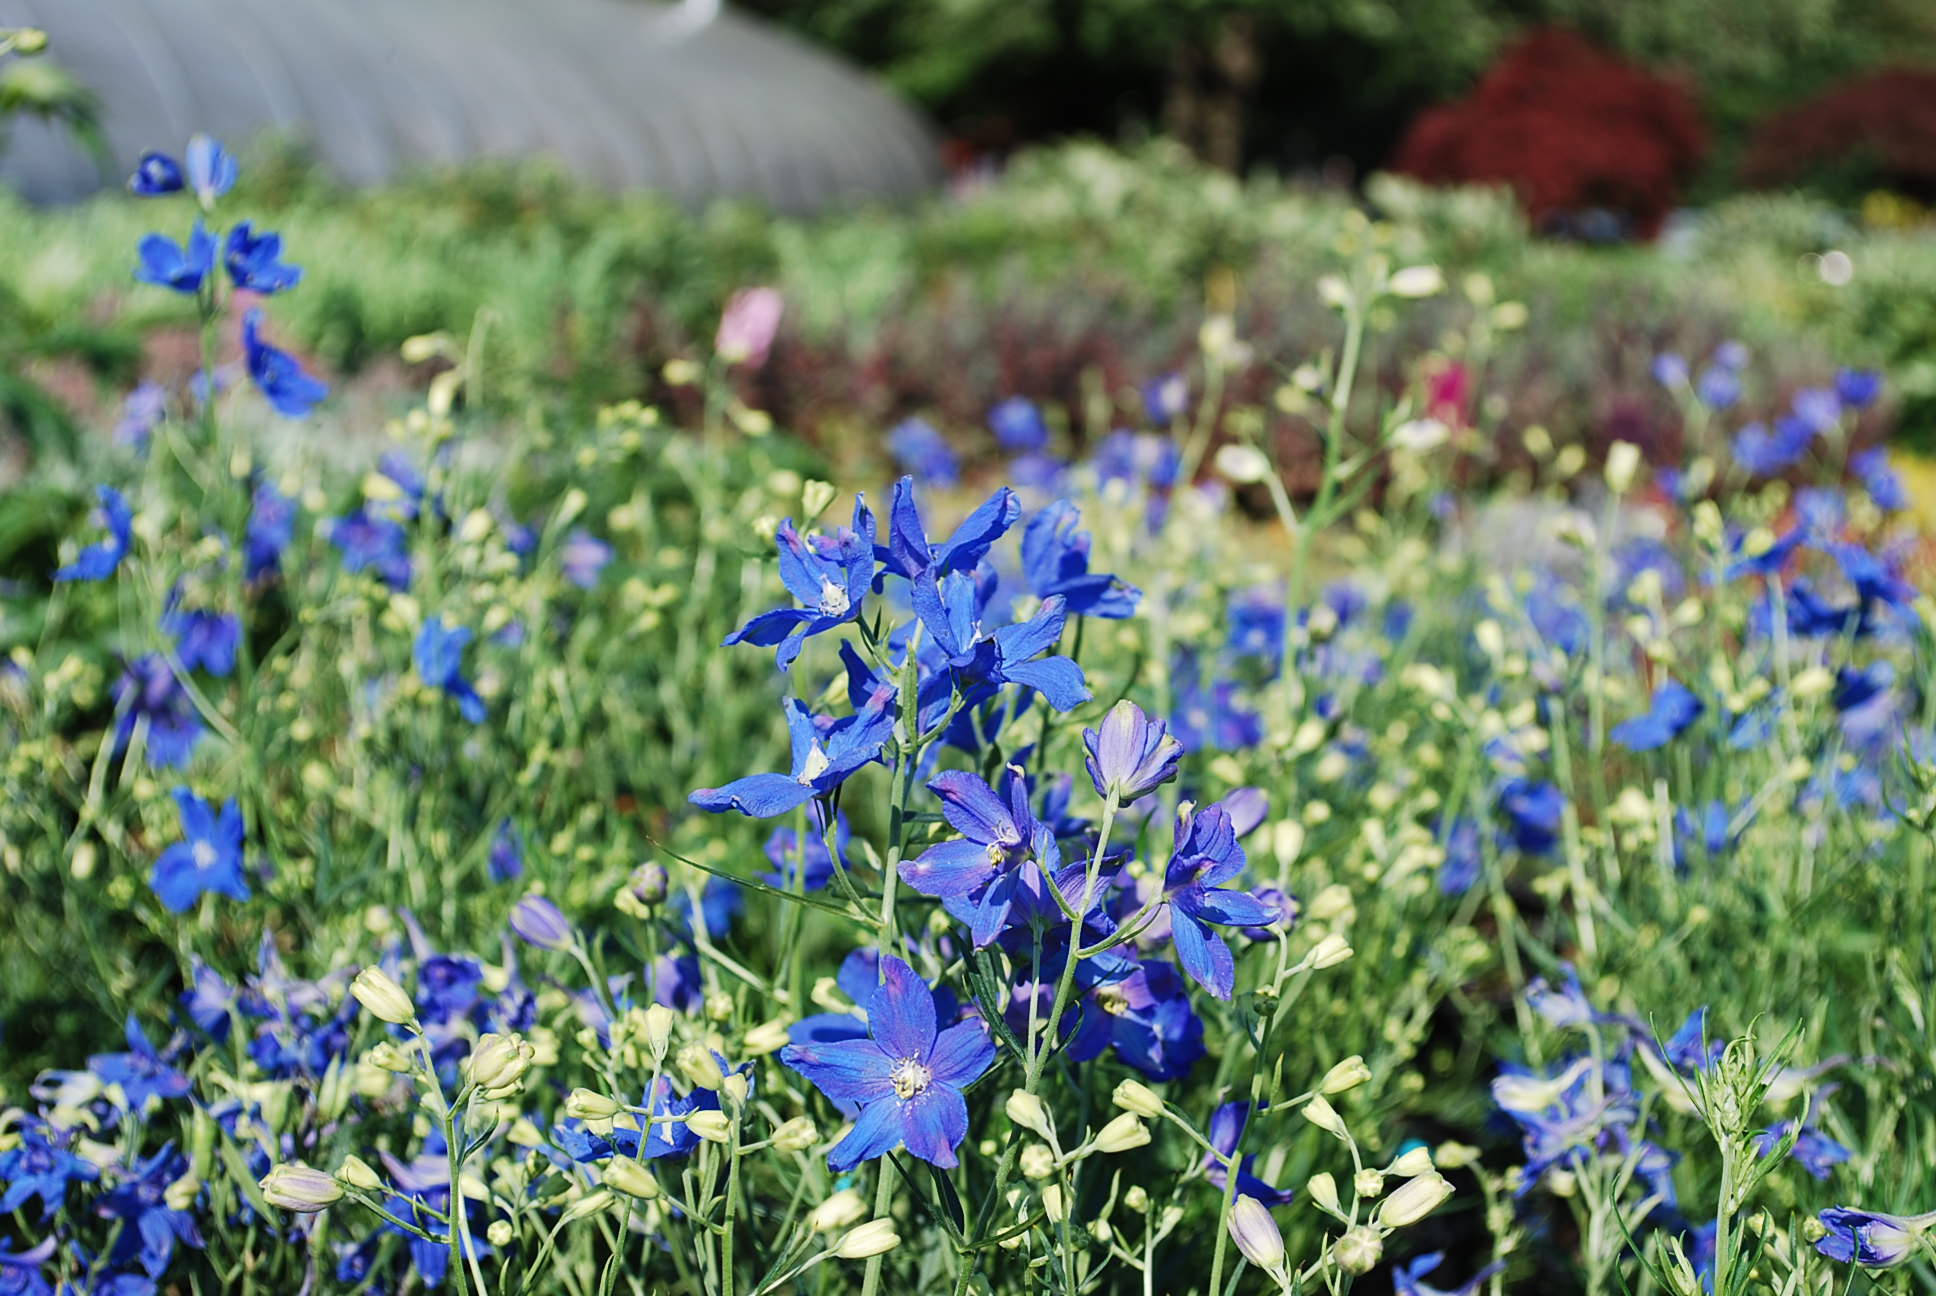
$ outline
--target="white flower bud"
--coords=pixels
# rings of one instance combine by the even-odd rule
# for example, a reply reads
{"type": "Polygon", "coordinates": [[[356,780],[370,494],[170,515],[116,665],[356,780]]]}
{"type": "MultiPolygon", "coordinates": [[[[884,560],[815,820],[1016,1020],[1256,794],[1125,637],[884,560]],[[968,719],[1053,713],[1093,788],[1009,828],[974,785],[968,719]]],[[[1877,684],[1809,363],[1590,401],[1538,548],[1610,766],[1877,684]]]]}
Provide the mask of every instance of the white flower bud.
{"type": "Polygon", "coordinates": [[[350,985],[351,992],[364,1009],[385,1022],[392,1024],[405,1024],[415,1017],[414,1005],[406,992],[389,976],[378,967],[370,966],[360,971],[350,985]]]}
{"type": "Polygon", "coordinates": [[[1107,1154],[1116,1154],[1148,1145],[1151,1141],[1150,1131],[1140,1118],[1131,1112],[1124,1112],[1106,1124],[1094,1138],[1093,1144],[1097,1151],[1107,1154]]]}
{"type": "Polygon", "coordinates": [[[1361,1275],[1376,1267],[1382,1255],[1382,1238],[1377,1231],[1367,1226],[1359,1225],[1349,1229],[1332,1244],[1332,1257],[1341,1269],[1350,1274],[1361,1275]]]}
{"type": "Polygon", "coordinates": [[[1411,1149],[1395,1160],[1389,1168],[1389,1173],[1401,1177],[1409,1178],[1429,1172],[1434,1168],[1432,1156],[1429,1149],[1421,1146],[1411,1149]]]}
{"type": "Polygon", "coordinates": [[[1046,1108],[1038,1096],[1018,1088],[1009,1095],[1004,1109],[1011,1122],[1045,1139],[1053,1139],[1052,1125],[1046,1108]]]}
{"type": "Polygon", "coordinates": [[[1116,1086],[1112,1098],[1115,1105],[1137,1115],[1152,1119],[1162,1118],[1165,1110],[1163,1101],[1155,1092],[1139,1082],[1126,1078],[1116,1086]]]}
{"type": "Polygon", "coordinates": [[[1281,1233],[1268,1208],[1255,1198],[1247,1195],[1239,1195],[1233,1203],[1228,1219],[1228,1229],[1239,1250],[1250,1263],[1267,1270],[1279,1270],[1284,1263],[1285,1251],[1281,1233]]]}
{"type": "Polygon", "coordinates": [[[624,1110],[624,1106],[610,1097],[582,1087],[572,1090],[567,1096],[564,1107],[567,1116],[578,1120],[601,1121],[610,1120],[624,1110]]]}
{"type": "Polygon", "coordinates": [[[858,1191],[850,1188],[839,1191],[815,1207],[807,1216],[809,1227],[818,1232],[830,1232],[847,1227],[865,1216],[867,1209],[866,1203],[858,1191]]]}
{"type": "Polygon", "coordinates": [[[339,1166],[335,1176],[340,1183],[359,1190],[372,1193],[386,1192],[386,1186],[375,1170],[359,1157],[350,1154],[339,1166]]]}
{"type": "Polygon", "coordinates": [[[805,1117],[796,1117],[785,1122],[774,1131],[771,1142],[775,1148],[782,1151],[800,1151],[812,1146],[820,1139],[815,1123],[805,1117]]]}
{"type": "Polygon", "coordinates": [[[607,1163],[601,1175],[601,1182],[607,1187],[639,1200],[648,1200],[661,1196],[663,1189],[653,1174],[641,1161],[625,1156],[617,1156],[607,1163]]]}
{"type": "Polygon", "coordinates": [[[1380,1203],[1375,1216],[1377,1223],[1389,1229],[1405,1227],[1427,1216],[1453,1194],[1453,1186],[1435,1171],[1411,1178],[1380,1203]]]}
{"type": "Polygon", "coordinates": [[[887,1219],[874,1219],[851,1230],[842,1237],[834,1249],[835,1254],[844,1259],[864,1259],[885,1253],[899,1244],[901,1238],[895,1233],[892,1221],[887,1219]]]}
{"type": "Polygon", "coordinates": [[[706,1110],[693,1113],[686,1122],[688,1129],[697,1136],[710,1142],[725,1143],[731,1139],[732,1123],[724,1113],[716,1110],[706,1110]]]}
{"type": "Polygon", "coordinates": [[[260,1180],[263,1197],[272,1205],[295,1213],[318,1213],[341,1199],[343,1190],[334,1177],[320,1170],[296,1163],[276,1165],[260,1180]]]}
{"type": "Polygon", "coordinates": [[[1436,265],[1427,264],[1402,268],[1391,275],[1388,286],[1393,295],[1404,298],[1417,299],[1435,295],[1444,289],[1444,276],[1436,265]]]}
{"type": "Polygon", "coordinates": [[[1314,1175],[1307,1181],[1306,1188],[1307,1195],[1323,1209],[1329,1212],[1336,1213],[1340,1212],[1340,1200],[1338,1190],[1333,1176],[1326,1171],[1314,1175]]]}
{"type": "Polygon", "coordinates": [[[1371,1072],[1360,1055],[1353,1055],[1336,1064],[1327,1072],[1319,1087],[1322,1094],[1329,1095],[1345,1092],[1371,1079],[1371,1072]]]}
{"type": "Polygon", "coordinates": [[[1301,1110],[1306,1120],[1338,1138],[1345,1139],[1349,1137],[1347,1129],[1342,1119],[1325,1097],[1320,1094],[1312,1097],[1301,1110]]]}

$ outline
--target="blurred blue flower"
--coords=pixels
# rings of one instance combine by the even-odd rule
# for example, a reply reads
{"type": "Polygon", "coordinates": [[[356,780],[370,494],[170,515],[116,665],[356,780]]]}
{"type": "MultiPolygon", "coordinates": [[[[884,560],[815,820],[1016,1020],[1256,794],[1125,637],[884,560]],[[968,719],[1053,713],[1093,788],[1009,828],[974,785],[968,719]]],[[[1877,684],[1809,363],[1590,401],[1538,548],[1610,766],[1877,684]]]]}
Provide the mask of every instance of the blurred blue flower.
{"type": "Polygon", "coordinates": [[[138,244],[139,263],[134,273],[136,280],[188,295],[197,295],[214,265],[215,241],[198,218],[185,245],[158,233],[149,233],[138,244]]]}
{"type": "Polygon", "coordinates": [[[1001,446],[1013,452],[1036,453],[1046,449],[1050,434],[1038,407],[1026,398],[1014,395],[997,404],[990,412],[988,422],[1001,446]]]}
{"type": "Polygon", "coordinates": [[[474,636],[468,627],[447,627],[441,617],[431,617],[424,624],[415,642],[415,659],[420,676],[426,685],[442,690],[458,702],[460,714],[472,724],[482,723],[487,715],[485,703],[462,672],[462,654],[474,636]]]}
{"type": "Polygon", "coordinates": [[[1902,1263],[1918,1251],[1923,1237],[1936,1222],[1936,1212],[1910,1216],[1898,1216],[1851,1207],[1837,1206],[1822,1211],[1818,1217],[1828,1233],[1815,1243],[1817,1251],[1830,1259],[1875,1268],[1891,1267],[1902,1263]]]}
{"type": "MultiPolygon", "coordinates": [[[[1069,1060],[1081,1063],[1100,1055],[1105,1047],[1114,1047],[1119,1057],[1151,1080],[1180,1079],[1206,1053],[1203,1022],[1193,1009],[1183,979],[1173,963],[1145,959],[1125,974],[1098,978],[1082,1000],[1080,1013],[1067,1046],[1069,1060]]],[[[1078,978],[1097,962],[1091,959],[1078,969],[1078,978]]],[[[1025,1029],[1026,1015],[1017,1030],[1025,1029]]]]}
{"type": "Polygon", "coordinates": [[[232,798],[225,802],[218,817],[212,805],[193,794],[188,788],[177,788],[173,792],[180,818],[183,840],[166,848],[157,859],[151,877],[151,887],[164,906],[176,914],[188,911],[204,894],[221,894],[246,902],[251,894],[244,874],[244,822],[238,803],[232,798]]]}
{"type": "Polygon", "coordinates": [[[1405,1264],[1397,1266],[1393,1269],[1394,1296],[1474,1296],[1486,1280],[1504,1268],[1503,1262],[1493,1262],[1478,1270],[1467,1281],[1455,1288],[1445,1289],[1425,1284],[1422,1280],[1424,1276],[1437,1270],[1446,1255],[1441,1251],[1422,1255],[1405,1264]]]}
{"type": "Polygon", "coordinates": [[[1872,404],[1880,393],[1882,385],[1882,375],[1875,371],[1844,368],[1838,371],[1834,386],[1835,394],[1840,404],[1850,409],[1861,410],[1872,404]]]}
{"type": "Polygon", "coordinates": [[[333,523],[330,528],[329,540],[342,554],[345,569],[353,573],[368,570],[386,585],[397,590],[408,589],[412,578],[412,565],[408,552],[408,537],[403,525],[390,519],[376,517],[363,507],[333,523]]]}
{"type": "Polygon", "coordinates": [[[131,660],[112,690],[117,712],[115,751],[124,751],[138,724],[146,723],[145,745],[148,758],[157,767],[178,768],[186,765],[205,730],[195,704],[163,656],[150,654],[131,660]]]}
{"type": "Polygon", "coordinates": [[[1499,808],[1507,818],[1508,837],[1515,847],[1526,854],[1543,855],[1551,851],[1557,842],[1566,804],[1565,797],[1555,785],[1545,782],[1535,782],[1522,778],[1511,778],[1502,783],[1498,791],[1499,808]]]}
{"type": "Polygon", "coordinates": [[[138,196],[155,197],[180,192],[185,185],[181,165],[170,156],[156,151],[143,152],[127,182],[128,189],[138,196]]]}
{"type": "Polygon", "coordinates": [[[161,1056],[152,1044],[134,1016],[130,1013],[125,1022],[124,1032],[128,1050],[122,1053],[98,1054],[89,1058],[88,1069],[105,1085],[119,1085],[132,1111],[141,1112],[150,1102],[186,1097],[192,1089],[189,1079],[161,1056]]]}
{"type": "Polygon", "coordinates": [[[1063,597],[1070,613],[1112,619],[1133,617],[1142,593],[1113,574],[1089,573],[1089,559],[1092,540],[1089,533],[1077,530],[1081,516],[1075,502],[1061,498],[1040,511],[1025,526],[1021,546],[1023,572],[1031,591],[1039,598],[1063,597]]]}
{"type": "Polygon", "coordinates": [[[175,596],[171,594],[170,603],[161,620],[161,628],[176,641],[178,659],[185,670],[201,669],[216,677],[227,677],[234,670],[240,637],[240,621],[235,615],[202,609],[186,609],[179,607],[175,596]]]}
{"type": "Polygon", "coordinates": [[[6,1192],[0,1195],[0,1211],[11,1215],[37,1196],[41,1202],[43,1219],[49,1218],[64,1207],[70,1182],[94,1182],[100,1175],[97,1167],[71,1150],[74,1131],[58,1129],[38,1117],[25,1117],[17,1128],[19,1142],[0,1154],[0,1178],[7,1182],[6,1192]]]}
{"type": "Polygon", "coordinates": [[[211,206],[216,198],[228,193],[236,182],[238,171],[235,159],[220,142],[205,134],[197,134],[191,138],[184,154],[184,168],[187,187],[193,191],[204,208],[211,206]]]}
{"type": "Polygon", "coordinates": [[[919,484],[947,488],[958,484],[960,478],[958,461],[944,437],[929,421],[917,417],[904,420],[889,431],[887,439],[889,449],[899,467],[919,484]]]}
{"type": "Polygon", "coordinates": [[[1886,447],[1877,446],[1854,454],[1850,459],[1850,470],[1861,483],[1877,507],[1886,511],[1897,511],[1908,507],[1910,501],[1900,478],[1891,465],[1886,447]]]}
{"type": "Polygon", "coordinates": [[[132,510],[120,492],[109,486],[96,486],[100,520],[108,533],[104,538],[80,551],[73,562],[57,570],[52,578],[56,581],[102,581],[115,571],[132,546],[132,510]]]}
{"type": "Polygon", "coordinates": [[[488,852],[488,869],[493,882],[511,881],[521,876],[524,870],[522,836],[510,819],[503,819],[499,823],[488,852]]]}
{"type": "Polygon", "coordinates": [[[1677,681],[1669,678],[1656,689],[1647,712],[1615,725],[1608,734],[1612,741],[1633,751],[1650,751],[1665,746],[1688,728],[1703,713],[1704,705],[1696,695],[1677,681]]]}
{"type": "Polygon", "coordinates": [[[265,295],[274,294],[293,287],[301,280],[302,268],[281,262],[282,240],[278,233],[267,231],[257,234],[250,222],[242,221],[232,228],[225,241],[224,263],[231,280],[237,288],[265,295]]]}
{"type": "MultiPolygon", "coordinates": [[[[772,887],[793,890],[797,876],[801,891],[817,891],[828,885],[836,872],[835,856],[829,852],[826,839],[820,832],[810,830],[806,837],[803,854],[798,835],[792,827],[776,827],[765,842],[764,854],[774,868],[760,879],[772,887]]],[[[831,838],[841,866],[846,868],[850,829],[845,813],[836,813],[831,838]]],[[[810,829],[816,816],[810,815],[810,829]]]]}
{"type": "MultiPolygon", "coordinates": [[[[1221,1104],[1212,1115],[1209,1131],[1209,1140],[1217,1155],[1206,1152],[1201,1164],[1205,1179],[1221,1192],[1227,1188],[1227,1160],[1235,1154],[1252,1113],[1252,1104],[1241,1101],[1221,1104]]],[[[1295,1190],[1279,1189],[1254,1175],[1254,1155],[1244,1155],[1239,1162],[1236,1189],[1239,1194],[1252,1197],[1271,1207],[1287,1205],[1295,1198],[1295,1190]]]]}
{"type": "Polygon", "coordinates": [[[560,548],[560,561],[565,578],[578,588],[587,590],[596,586],[604,569],[612,561],[613,551],[611,546],[582,529],[574,529],[560,548]]]}
{"type": "Polygon", "coordinates": [[[252,581],[279,569],[281,556],[292,540],[297,509],[295,501],[283,494],[267,479],[256,482],[245,538],[245,577],[252,581]]]}
{"type": "Polygon", "coordinates": [[[260,334],[262,316],[260,309],[252,308],[244,314],[242,335],[246,364],[252,380],[277,412],[285,417],[298,419],[305,416],[328,394],[329,386],[302,370],[294,357],[262,340],[260,334]]]}

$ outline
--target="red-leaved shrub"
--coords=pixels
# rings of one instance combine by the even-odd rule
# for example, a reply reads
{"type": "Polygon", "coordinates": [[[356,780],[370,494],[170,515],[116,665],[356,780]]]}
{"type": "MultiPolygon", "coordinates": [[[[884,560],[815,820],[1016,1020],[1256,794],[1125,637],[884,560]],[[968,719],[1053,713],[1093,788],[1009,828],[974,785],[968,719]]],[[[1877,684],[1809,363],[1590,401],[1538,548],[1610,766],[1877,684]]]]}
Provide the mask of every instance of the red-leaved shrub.
{"type": "Polygon", "coordinates": [[[1413,122],[1395,158],[1395,169],[1433,183],[1492,183],[1512,186],[1537,228],[1567,228],[1586,212],[1612,213],[1630,233],[1652,238],[1675,201],[1679,185],[1703,153],[1705,135],[1694,99],[1680,84],[1605,53],[1570,31],[1538,29],[1504,51],[1467,98],[1426,110],[1413,122]]]}
{"type": "Polygon", "coordinates": [[[1812,180],[1843,188],[1886,188],[1924,198],[1936,196],[1936,70],[1893,68],[1869,74],[1836,87],[1766,121],[1757,130],[1742,165],[1743,178],[1755,185],[1780,185],[1812,180]]]}

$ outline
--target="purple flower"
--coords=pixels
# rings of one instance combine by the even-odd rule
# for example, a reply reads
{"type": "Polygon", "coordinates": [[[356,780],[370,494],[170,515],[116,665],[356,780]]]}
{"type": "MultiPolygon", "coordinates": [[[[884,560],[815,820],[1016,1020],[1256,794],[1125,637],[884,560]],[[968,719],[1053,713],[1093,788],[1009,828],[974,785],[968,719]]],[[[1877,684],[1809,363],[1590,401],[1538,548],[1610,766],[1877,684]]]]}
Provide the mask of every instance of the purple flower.
{"type": "Polygon", "coordinates": [[[716,332],[715,349],[720,359],[729,364],[745,363],[756,369],[764,364],[776,335],[785,303],[778,291],[770,287],[757,287],[736,292],[728,302],[716,332]]]}
{"type": "Polygon", "coordinates": [[[801,535],[790,518],[781,523],[776,534],[781,579],[788,592],[803,606],[759,613],[726,638],[725,645],[747,642],[762,646],[777,646],[776,663],[782,671],[788,670],[808,638],[858,618],[866,594],[874,578],[876,521],[862,499],[856,498],[851,527],[843,527],[831,535],[801,535]]]}
{"type": "Polygon", "coordinates": [[[732,809],[753,818],[770,818],[794,808],[816,796],[828,793],[861,767],[878,759],[894,724],[893,691],[878,688],[855,714],[838,720],[811,715],[797,699],[787,698],[784,705],[791,741],[791,773],[763,773],[744,777],[717,789],[701,788],[689,795],[691,803],[714,813],[732,809]]]}
{"type": "Polygon", "coordinates": [[[1508,820],[1508,836],[1516,848],[1529,855],[1545,855],[1557,842],[1566,804],[1564,794],[1554,784],[1513,777],[1500,785],[1497,804],[1508,820]]]}
{"type": "Polygon", "coordinates": [[[1936,1212],[1910,1216],[1899,1216],[1839,1206],[1822,1211],[1819,1218],[1828,1233],[1816,1243],[1817,1252],[1831,1259],[1873,1268],[1891,1267],[1904,1262],[1922,1245],[1922,1237],[1936,1222],[1936,1212]]]}
{"type": "Polygon", "coordinates": [[[1891,466],[1887,449],[1879,446],[1859,452],[1850,458],[1850,468],[1878,508],[1888,511],[1897,511],[1908,507],[1909,499],[1900,478],[1891,466]]]}
{"type": "Polygon", "coordinates": [[[467,627],[447,627],[441,617],[432,617],[425,622],[415,643],[415,658],[420,676],[426,685],[443,690],[459,703],[460,715],[473,724],[482,723],[487,714],[485,703],[462,672],[462,655],[474,633],[467,627]]]}
{"type": "Polygon", "coordinates": [[[1111,708],[1097,729],[1084,729],[1083,740],[1087,751],[1086,766],[1098,795],[1108,798],[1113,794],[1120,804],[1129,804],[1175,778],[1183,752],[1182,744],[1168,735],[1164,721],[1152,718],[1129,699],[1121,699],[1111,708]]]}
{"type": "Polygon", "coordinates": [[[1757,1157],[1766,1158],[1777,1154],[1792,1132],[1796,1138],[1788,1154],[1811,1175],[1820,1181],[1827,1182],[1834,1165],[1848,1161],[1852,1155],[1850,1150],[1825,1134],[1812,1124],[1790,1120],[1773,1124],[1754,1137],[1757,1157]]]}
{"type": "Polygon", "coordinates": [[[1648,711],[1614,726],[1608,735],[1613,741],[1633,751],[1650,751],[1665,746],[1688,728],[1703,713],[1704,705],[1697,696],[1677,681],[1669,678],[1655,691],[1648,711]]]}
{"type": "Polygon", "coordinates": [[[956,485],[959,481],[959,465],[945,438],[932,424],[921,418],[908,418],[891,429],[887,438],[889,450],[903,471],[921,484],[944,488],[956,485]]]}
{"type": "Polygon", "coordinates": [[[118,716],[115,745],[117,752],[126,748],[138,724],[146,724],[146,749],[150,762],[162,768],[179,768],[187,764],[205,731],[195,704],[163,656],[149,653],[130,662],[113,689],[118,716]]]}
{"type": "Polygon", "coordinates": [[[0,1197],[0,1212],[11,1214],[36,1197],[41,1199],[43,1219],[64,1207],[68,1186],[72,1181],[92,1182],[100,1176],[97,1166],[70,1150],[73,1132],[55,1129],[37,1117],[27,1117],[19,1128],[20,1142],[0,1155],[0,1179],[6,1180],[6,1191],[0,1197]]]}
{"type": "MultiPolygon", "coordinates": [[[[1182,978],[1173,964],[1158,960],[1143,960],[1126,974],[1099,978],[1081,1000],[1081,1013],[1067,1047],[1070,1061],[1087,1061],[1113,1045],[1120,1058],[1153,1080],[1180,1079],[1205,1054],[1204,1025],[1193,1009],[1182,978]]],[[[1092,959],[1078,968],[1078,979],[1098,961],[1092,959]]]]}
{"type": "Polygon", "coordinates": [[[138,196],[157,197],[181,191],[185,185],[180,164],[168,155],[155,151],[143,153],[127,182],[128,189],[138,196]]]}
{"type": "Polygon", "coordinates": [[[178,658],[184,668],[191,671],[199,669],[218,677],[227,677],[234,669],[240,636],[240,622],[234,615],[201,609],[188,609],[172,606],[162,615],[161,628],[176,641],[178,658]]]}
{"type": "Polygon", "coordinates": [[[130,447],[138,454],[145,454],[155,426],[166,416],[167,391],[161,385],[152,381],[142,381],[125,398],[121,417],[115,428],[114,435],[117,442],[130,447]]]}
{"type": "Polygon", "coordinates": [[[302,268],[280,262],[282,240],[279,234],[267,230],[257,235],[250,222],[243,221],[230,230],[224,247],[224,264],[236,288],[269,295],[294,287],[302,277],[302,268]]]}
{"type": "Polygon", "coordinates": [[[132,546],[132,512],[124,497],[111,486],[96,486],[100,520],[108,533],[103,539],[81,550],[73,562],[57,570],[52,578],[56,581],[102,581],[115,571],[132,546]]]}
{"type": "Polygon", "coordinates": [[[613,558],[612,546],[581,529],[575,529],[567,538],[560,550],[561,565],[566,579],[579,588],[588,590],[596,586],[603,571],[613,558]]]}
{"type": "Polygon", "coordinates": [[[997,404],[990,412],[988,421],[999,442],[1005,449],[1022,453],[1041,452],[1048,445],[1049,433],[1038,406],[1025,398],[1014,395],[997,404]]]}
{"type": "Polygon", "coordinates": [[[1064,498],[1039,511],[1025,527],[1021,547],[1023,571],[1031,591],[1040,598],[1063,597],[1071,613],[1123,620],[1134,615],[1141,592],[1112,574],[1089,573],[1090,533],[1078,531],[1079,510],[1073,502],[1064,498]]]}
{"type": "MultiPolygon", "coordinates": [[[[797,834],[792,827],[776,827],[769,836],[764,848],[765,855],[774,868],[762,876],[762,881],[776,888],[792,890],[797,876],[802,891],[822,890],[832,879],[836,870],[835,856],[829,852],[825,837],[814,826],[818,816],[810,818],[810,829],[804,845],[804,859],[797,834]]],[[[845,813],[835,813],[832,839],[842,867],[846,866],[850,829],[845,813]]]]}
{"type": "Polygon", "coordinates": [[[807,1078],[831,1100],[859,1105],[853,1128],[828,1154],[829,1167],[841,1173],[904,1144],[910,1155],[946,1169],[957,1165],[955,1150],[968,1133],[968,1114],[962,1090],[991,1066],[995,1052],[982,1023],[974,1018],[938,1031],[936,997],[910,966],[896,956],[884,955],[880,967],[881,983],[866,1002],[869,1038],[789,1044],[781,1053],[781,1061],[807,1078]]]}
{"type": "Polygon", "coordinates": [[[218,817],[212,805],[182,787],[173,791],[181,822],[183,840],[165,849],[154,864],[150,885],[165,907],[176,913],[187,912],[204,894],[217,893],[245,902],[251,895],[244,873],[244,821],[236,799],[226,800],[218,817]]]}
{"type": "Polygon", "coordinates": [[[1178,811],[1175,835],[1176,845],[1164,877],[1164,908],[1169,918],[1175,950],[1185,974],[1221,999],[1229,1000],[1234,990],[1234,954],[1213,927],[1265,927],[1279,918],[1279,910],[1247,891],[1222,886],[1243,869],[1246,860],[1227,809],[1220,802],[1197,813],[1186,802],[1178,811]]]}
{"type": "Polygon", "coordinates": [[[943,816],[963,837],[932,846],[916,858],[900,863],[899,878],[920,893],[962,903],[975,948],[987,947],[1005,925],[1024,878],[1021,866],[1030,864],[1051,879],[1062,869],[1060,851],[1052,832],[1035,820],[1029,805],[1027,779],[1018,776],[1010,778],[1006,803],[986,782],[972,773],[950,770],[939,775],[927,786],[941,799],[943,816]]]}
{"type": "Polygon", "coordinates": [[[285,417],[294,419],[306,416],[328,394],[329,386],[302,370],[294,357],[262,340],[260,334],[262,315],[260,309],[252,308],[244,314],[242,337],[247,367],[253,381],[274,409],[285,417]]]}
{"type": "Polygon", "coordinates": [[[1148,422],[1159,427],[1168,427],[1182,416],[1189,394],[1184,377],[1177,372],[1144,381],[1140,389],[1148,422]]]}
{"type": "Polygon", "coordinates": [[[513,933],[526,942],[536,947],[548,950],[564,950],[571,942],[575,930],[555,903],[543,895],[531,893],[521,898],[512,908],[508,924],[513,933]]]}
{"type": "Polygon", "coordinates": [[[1727,409],[1737,402],[1741,394],[1741,384],[1738,374],[1730,368],[1717,364],[1710,364],[1701,371],[1696,386],[1696,393],[1699,400],[1709,408],[1717,411],[1727,409]]]}
{"type": "Polygon", "coordinates": [[[214,265],[215,241],[198,218],[185,245],[158,233],[147,234],[138,245],[139,264],[133,274],[136,280],[191,296],[198,293],[214,265]]]}

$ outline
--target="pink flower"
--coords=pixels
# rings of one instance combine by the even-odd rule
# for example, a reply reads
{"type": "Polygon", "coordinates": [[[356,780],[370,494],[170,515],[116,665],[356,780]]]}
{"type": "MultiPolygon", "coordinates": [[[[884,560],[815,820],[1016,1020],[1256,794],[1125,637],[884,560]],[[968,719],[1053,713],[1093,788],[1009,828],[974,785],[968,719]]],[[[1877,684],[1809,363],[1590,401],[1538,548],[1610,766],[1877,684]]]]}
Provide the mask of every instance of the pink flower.
{"type": "Polygon", "coordinates": [[[776,334],[784,303],[778,291],[768,286],[738,291],[729,301],[722,315],[715,341],[715,352],[728,364],[747,363],[756,368],[764,364],[776,334]]]}

